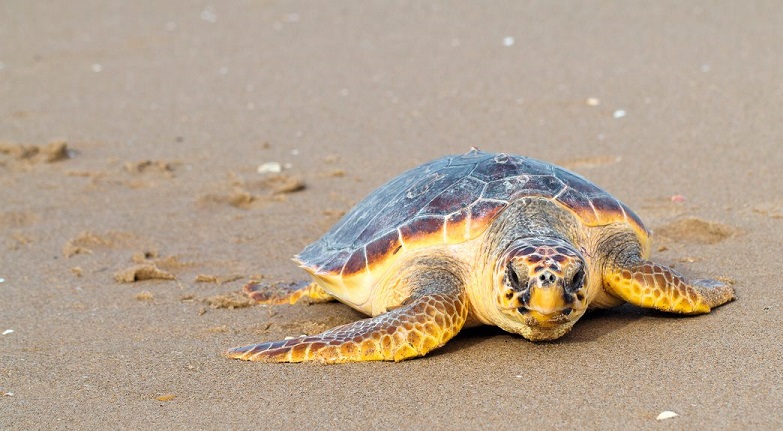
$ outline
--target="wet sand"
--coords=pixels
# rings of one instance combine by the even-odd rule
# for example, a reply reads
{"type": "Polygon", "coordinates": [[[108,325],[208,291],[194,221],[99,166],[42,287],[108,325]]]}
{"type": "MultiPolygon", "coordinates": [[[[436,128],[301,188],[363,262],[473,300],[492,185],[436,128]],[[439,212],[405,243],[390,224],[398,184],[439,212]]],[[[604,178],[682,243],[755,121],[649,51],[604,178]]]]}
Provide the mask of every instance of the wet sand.
{"type": "Polygon", "coordinates": [[[100,429],[105,427],[191,429],[779,429],[783,427],[782,348],[783,292],[779,274],[783,226],[783,26],[783,10],[777,2],[533,3],[239,2],[202,6],[187,2],[34,2],[14,0],[0,4],[0,334],[0,429],[100,429]],[[738,300],[702,317],[681,318],[627,306],[588,315],[557,342],[535,344],[493,328],[470,329],[427,357],[400,363],[316,364],[259,364],[224,359],[220,353],[229,346],[318,332],[362,317],[339,303],[269,307],[252,306],[239,292],[248,279],[295,281],[305,276],[288,258],[324,232],[368,192],[403,171],[441,155],[466,152],[471,146],[526,155],[568,166],[629,204],[655,233],[653,258],[693,277],[722,277],[734,281],[738,300]],[[259,165],[278,162],[283,172],[259,174],[259,165]],[[656,422],[663,410],[680,416],[656,422]]]}

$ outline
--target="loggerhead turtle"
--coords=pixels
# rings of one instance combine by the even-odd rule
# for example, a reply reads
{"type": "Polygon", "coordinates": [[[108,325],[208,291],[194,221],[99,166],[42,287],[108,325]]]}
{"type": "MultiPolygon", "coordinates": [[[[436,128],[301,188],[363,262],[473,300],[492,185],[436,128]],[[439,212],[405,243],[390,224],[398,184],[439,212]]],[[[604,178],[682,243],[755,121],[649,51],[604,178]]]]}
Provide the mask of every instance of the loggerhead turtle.
{"type": "Polygon", "coordinates": [[[331,230],[294,258],[314,282],[290,285],[247,284],[245,291],[258,302],[270,304],[293,303],[304,296],[315,302],[336,299],[371,317],[315,335],[234,348],[225,353],[229,358],[270,362],[320,361],[327,363],[378,360],[398,361],[423,355],[443,345],[467,325],[491,324],[532,341],[557,339],[567,333],[588,308],[607,308],[625,303],[680,314],[702,314],[733,299],[733,287],[715,280],[690,280],[669,267],[648,261],[650,252],[649,231],[629,208],[583,177],[556,166],[530,158],[502,153],[494,154],[473,149],[464,155],[443,157],[410,170],[377,189],[348,212],[331,230]]]}

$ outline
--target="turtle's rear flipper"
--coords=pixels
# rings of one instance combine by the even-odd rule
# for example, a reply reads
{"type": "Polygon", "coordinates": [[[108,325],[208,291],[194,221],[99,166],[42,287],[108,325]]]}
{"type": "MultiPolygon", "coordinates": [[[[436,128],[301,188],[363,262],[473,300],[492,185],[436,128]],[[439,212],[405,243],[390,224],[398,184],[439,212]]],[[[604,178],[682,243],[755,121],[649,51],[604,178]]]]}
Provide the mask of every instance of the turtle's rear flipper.
{"type": "Polygon", "coordinates": [[[666,266],[647,261],[642,261],[631,266],[608,269],[604,275],[604,284],[608,291],[628,302],[642,307],[683,314],[698,314],[707,313],[713,308],[726,303],[734,299],[734,289],[728,284],[715,280],[688,280],[682,275],[666,266]]]}
{"type": "Polygon", "coordinates": [[[286,304],[293,304],[302,298],[306,298],[312,303],[325,302],[335,299],[327,293],[315,282],[281,283],[268,284],[256,282],[251,282],[244,286],[244,292],[252,299],[261,304],[275,305],[286,304]]]}
{"type": "Polygon", "coordinates": [[[378,316],[337,327],[317,335],[264,343],[230,349],[225,355],[230,358],[266,362],[299,362],[316,360],[325,363],[336,363],[377,360],[397,361],[423,355],[444,344],[460,331],[466,319],[468,311],[467,300],[462,283],[451,273],[445,275],[428,277],[431,284],[415,290],[412,298],[407,304],[378,316]]]}

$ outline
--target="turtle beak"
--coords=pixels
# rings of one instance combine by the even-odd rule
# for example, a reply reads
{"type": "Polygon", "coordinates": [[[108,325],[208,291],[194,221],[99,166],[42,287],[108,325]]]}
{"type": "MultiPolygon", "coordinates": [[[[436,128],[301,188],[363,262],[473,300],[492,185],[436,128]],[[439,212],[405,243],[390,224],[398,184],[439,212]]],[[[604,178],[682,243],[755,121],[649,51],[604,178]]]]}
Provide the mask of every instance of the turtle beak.
{"type": "Polygon", "coordinates": [[[566,321],[573,310],[572,305],[573,301],[570,293],[566,292],[562,278],[549,271],[542,271],[538,276],[530,279],[527,291],[522,297],[525,308],[527,308],[530,317],[534,318],[538,325],[544,327],[549,327],[559,325],[566,321]]]}

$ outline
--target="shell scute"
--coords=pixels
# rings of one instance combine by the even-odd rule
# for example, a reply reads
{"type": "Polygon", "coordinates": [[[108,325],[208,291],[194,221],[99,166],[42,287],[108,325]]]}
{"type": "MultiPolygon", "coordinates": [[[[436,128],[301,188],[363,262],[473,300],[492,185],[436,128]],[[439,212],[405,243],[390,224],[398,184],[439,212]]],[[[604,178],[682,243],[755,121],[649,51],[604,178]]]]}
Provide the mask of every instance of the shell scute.
{"type": "Polygon", "coordinates": [[[468,176],[456,182],[452,185],[444,190],[428,203],[425,207],[421,209],[421,214],[449,214],[453,212],[458,211],[480,198],[486,183],[470,176],[468,176]]]}
{"type": "Polygon", "coordinates": [[[598,221],[598,217],[595,210],[591,204],[590,199],[581,192],[568,186],[568,188],[560,194],[557,198],[559,202],[573,211],[588,225],[595,225],[598,221]]]}
{"type": "Polygon", "coordinates": [[[502,153],[493,157],[484,159],[478,163],[472,175],[481,180],[488,182],[504,178],[516,176],[526,172],[528,166],[523,159],[502,153]]]}
{"type": "Polygon", "coordinates": [[[405,244],[427,241],[431,243],[430,238],[442,238],[442,234],[446,220],[444,216],[425,216],[418,217],[399,227],[399,230],[405,244]]]}
{"type": "Polygon", "coordinates": [[[367,268],[367,263],[366,259],[365,248],[361,247],[353,252],[347,260],[344,265],[342,269],[342,275],[346,276],[354,274],[365,271],[367,268]]]}
{"type": "Polygon", "coordinates": [[[487,229],[489,225],[501,211],[507,207],[508,202],[491,200],[481,200],[470,207],[470,221],[469,228],[466,234],[467,239],[475,238],[487,229]]]}
{"type": "Polygon", "coordinates": [[[398,230],[396,229],[374,240],[365,246],[367,260],[370,264],[381,261],[389,256],[397,253],[401,249],[402,244],[398,230]]]}
{"type": "Polygon", "coordinates": [[[523,188],[517,192],[517,196],[528,196],[535,195],[549,197],[558,194],[565,188],[565,184],[557,177],[549,175],[531,175],[524,184],[523,188]]]}

